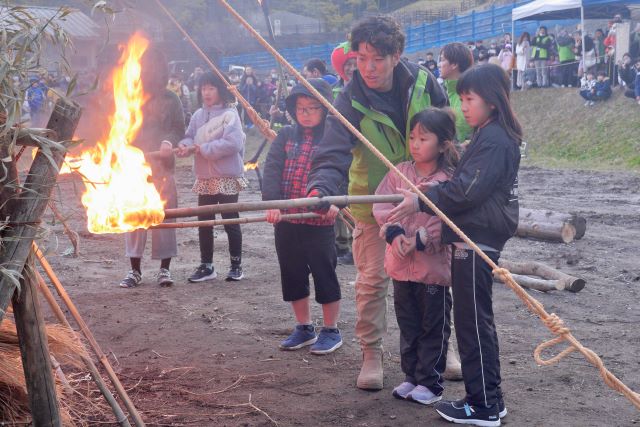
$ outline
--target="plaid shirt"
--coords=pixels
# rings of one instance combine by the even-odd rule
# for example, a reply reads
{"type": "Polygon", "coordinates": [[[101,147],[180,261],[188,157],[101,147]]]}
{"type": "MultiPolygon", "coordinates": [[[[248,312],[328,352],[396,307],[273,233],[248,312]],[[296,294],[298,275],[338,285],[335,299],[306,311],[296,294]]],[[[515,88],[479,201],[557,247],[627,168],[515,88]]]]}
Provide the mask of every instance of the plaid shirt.
{"type": "MultiPolygon", "coordinates": [[[[303,198],[307,196],[307,181],[309,172],[311,168],[311,161],[317,147],[314,143],[313,133],[312,129],[304,128],[301,141],[296,141],[295,138],[290,138],[285,144],[284,149],[286,158],[282,172],[281,191],[284,199],[288,199],[303,198]]],[[[334,221],[317,218],[318,219],[290,220],[287,222],[302,224],[316,225],[320,226],[333,225],[334,221]]],[[[292,208],[282,210],[282,214],[287,214],[309,212],[308,208],[292,208]]]]}

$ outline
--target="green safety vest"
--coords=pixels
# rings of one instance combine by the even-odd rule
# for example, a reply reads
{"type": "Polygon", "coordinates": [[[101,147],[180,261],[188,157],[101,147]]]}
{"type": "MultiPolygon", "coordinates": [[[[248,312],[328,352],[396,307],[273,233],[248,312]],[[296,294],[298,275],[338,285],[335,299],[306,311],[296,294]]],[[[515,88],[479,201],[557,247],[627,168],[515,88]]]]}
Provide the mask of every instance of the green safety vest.
{"type": "MultiPolygon", "coordinates": [[[[407,142],[409,138],[411,120],[413,116],[431,105],[430,94],[426,91],[427,73],[420,69],[413,88],[409,104],[408,117],[405,129],[398,130],[390,117],[385,114],[364,106],[356,100],[352,100],[352,107],[364,115],[359,124],[359,130],[383,155],[395,165],[409,159],[410,155],[407,149],[407,142]]],[[[359,140],[352,150],[353,158],[349,173],[349,195],[365,195],[374,194],[378,186],[388,171],[387,167],[366,147],[359,140]]],[[[358,204],[350,207],[353,214],[359,221],[375,224],[375,219],[372,214],[372,204],[358,204]]]]}
{"type": "MultiPolygon", "coordinates": [[[[532,49],[532,58],[537,59],[543,60],[544,59],[548,59],[549,55],[548,53],[548,49],[542,48],[537,46],[533,46],[532,49]],[[536,56],[537,52],[539,54],[536,56]]],[[[544,36],[542,39],[543,43],[550,40],[549,36],[544,36]]],[[[536,38],[538,37],[537,35],[536,38]]]]}

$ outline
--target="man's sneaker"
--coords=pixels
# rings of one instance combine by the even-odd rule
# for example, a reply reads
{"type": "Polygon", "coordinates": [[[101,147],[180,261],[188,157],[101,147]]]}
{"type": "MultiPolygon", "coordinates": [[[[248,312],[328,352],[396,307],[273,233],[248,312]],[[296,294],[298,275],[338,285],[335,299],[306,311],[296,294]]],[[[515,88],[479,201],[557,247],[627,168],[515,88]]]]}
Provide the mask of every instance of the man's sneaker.
{"type": "Polygon", "coordinates": [[[174,280],[172,279],[171,274],[169,270],[165,268],[160,268],[160,269],[156,277],[156,281],[159,286],[164,287],[168,287],[173,285],[174,284],[174,280]]]}
{"type": "Polygon", "coordinates": [[[325,355],[331,353],[341,347],[343,343],[340,332],[338,328],[331,328],[323,327],[320,332],[316,343],[311,346],[310,353],[318,355],[325,355]]]}
{"type": "MultiPolygon", "coordinates": [[[[500,420],[507,416],[508,413],[503,397],[499,397],[498,402],[499,416],[500,420]]],[[[460,407],[466,403],[466,399],[460,399],[462,400],[455,401],[456,406],[460,407]]]]}
{"type": "Polygon", "coordinates": [[[425,405],[429,405],[439,401],[442,399],[442,396],[437,396],[426,387],[421,385],[417,385],[407,396],[407,400],[411,400],[418,403],[425,405]]]}
{"type": "Polygon", "coordinates": [[[314,344],[318,339],[318,338],[315,332],[315,328],[311,325],[296,325],[296,326],[292,334],[283,341],[280,344],[279,348],[283,350],[296,350],[301,348],[307,346],[314,344]]]}
{"type": "Polygon", "coordinates": [[[227,275],[226,280],[227,281],[240,281],[244,276],[242,267],[239,265],[232,265],[227,275]]]}
{"type": "Polygon", "coordinates": [[[448,421],[458,424],[464,424],[485,427],[499,427],[501,423],[499,415],[498,403],[489,408],[485,408],[468,404],[468,403],[463,401],[442,401],[435,404],[435,408],[439,415],[448,421]]]}
{"type": "Polygon", "coordinates": [[[141,273],[135,270],[130,270],[125,278],[120,282],[119,286],[123,288],[132,288],[137,286],[141,283],[142,279],[142,277],[141,273]]]}
{"type": "Polygon", "coordinates": [[[337,263],[340,265],[354,265],[354,261],[352,252],[351,251],[347,251],[346,253],[342,255],[337,258],[337,263]]]}
{"type": "Polygon", "coordinates": [[[405,381],[399,385],[394,388],[392,394],[395,398],[403,400],[407,398],[408,394],[417,386],[415,384],[408,382],[405,381]]]}
{"type": "Polygon", "coordinates": [[[196,270],[188,279],[189,282],[200,282],[208,280],[212,280],[216,278],[217,274],[213,268],[208,268],[205,264],[201,264],[196,270]]]}

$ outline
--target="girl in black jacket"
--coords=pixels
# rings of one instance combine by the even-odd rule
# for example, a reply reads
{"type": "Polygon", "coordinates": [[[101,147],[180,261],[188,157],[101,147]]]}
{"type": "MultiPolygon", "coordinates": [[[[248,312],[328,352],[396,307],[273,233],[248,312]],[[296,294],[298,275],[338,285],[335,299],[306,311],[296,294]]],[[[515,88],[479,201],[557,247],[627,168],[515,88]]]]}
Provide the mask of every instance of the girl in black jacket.
{"type": "MultiPolygon", "coordinates": [[[[450,180],[426,189],[425,195],[496,263],[506,242],[516,231],[518,219],[517,175],[520,161],[521,127],[511,108],[509,98],[509,78],[499,66],[489,64],[472,68],[463,74],[456,87],[462,102],[462,111],[468,124],[475,129],[472,140],[450,180]]],[[[491,267],[479,257],[450,229],[443,225],[442,236],[443,242],[452,244],[452,278],[454,317],[466,392],[466,397],[458,401],[440,402],[434,406],[439,414],[449,421],[484,426],[500,426],[500,420],[507,412],[502,398],[498,341],[492,307],[492,287],[493,279],[491,267]]],[[[406,215],[420,210],[432,214],[434,213],[410,191],[402,190],[405,200],[395,208],[388,222],[394,223],[406,215]]]]}

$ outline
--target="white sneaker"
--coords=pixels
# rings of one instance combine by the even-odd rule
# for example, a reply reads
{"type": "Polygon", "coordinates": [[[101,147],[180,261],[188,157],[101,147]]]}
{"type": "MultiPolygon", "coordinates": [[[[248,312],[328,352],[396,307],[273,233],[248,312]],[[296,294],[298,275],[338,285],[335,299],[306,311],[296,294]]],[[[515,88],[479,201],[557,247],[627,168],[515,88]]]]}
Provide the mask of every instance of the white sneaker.
{"type": "Polygon", "coordinates": [[[159,286],[164,287],[168,287],[173,285],[174,284],[174,280],[172,278],[169,270],[161,267],[156,277],[156,281],[159,286]]]}
{"type": "Polygon", "coordinates": [[[417,385],[407,396],[407,400],[411,400],[424,405],[429,405],[439,401],[442,399],[442,396],[437,396],[428,389],[428,388],[421,385],[417,385]]]}
{"type": "Polygon", "coordinates": [[[407,399],[407,395],[416,387],[415,385],[409,382],[404,382],[399,385],[393,389],[392,395],[398,399],[407,399]]]}

